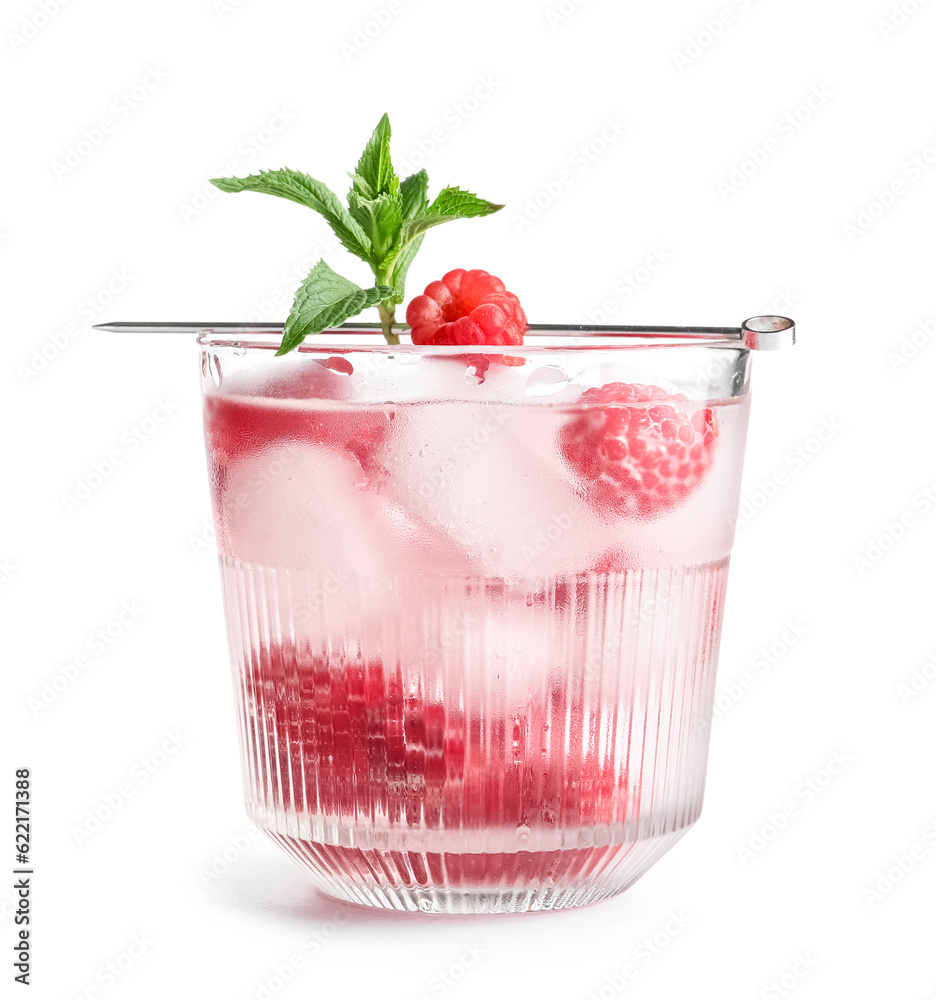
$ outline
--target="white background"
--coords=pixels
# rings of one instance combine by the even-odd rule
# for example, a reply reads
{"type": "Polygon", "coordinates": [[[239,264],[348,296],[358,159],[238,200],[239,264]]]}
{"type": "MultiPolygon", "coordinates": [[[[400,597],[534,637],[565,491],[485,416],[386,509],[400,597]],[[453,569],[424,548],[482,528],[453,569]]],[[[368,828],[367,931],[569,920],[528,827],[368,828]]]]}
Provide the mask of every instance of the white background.
{"type": "MultiPolygon", "coordinates": [[[[305,0],[9,1],[2,9],[0,262],[5,359],[0,371],[4,434],[0,606],[4,626],[3,779],[10,806],[15,766],[34,770],[34,994],[40,997],[261,997],[266,983],[274,996],[539,997],[936,997],[932,954],[936,881],[934,542],[933,380],[936,375],[936,216],[935,3],[879,0],[710,0],[706,2],[483,0],[461,6],[420,0],[312,3],[305,0]],[[90,323],[113,319],[283,319],[302,264],[322,255],[351,277],[367,278],[360,263],[332,248],[324,223],[295,205],[262,197],[205,197],[207,177],[291,165],[343,190],[364,140],[385,109],[392,116],[395,158],[428,168],[432,190],[458,183],[509,206],[495,218],[452,224],[430,234],[409,278],[410,295],[453,266],[488,268],[519,294],[531,320],[727,324],[770,310],[795,316],[802,340],[792,353],[759,356],[743,498],[752,505],[738,532],[724,632],[706,806],[698,826],[622,898],[579,911],[499,918],[407,916],[339,906],[314,890],[270,844],[247,839],[203,455],[194,342],[90,333],[90,323]],[[77,507],[65,498],[116,450],[121,464],[77,507]],[[91,837],[75,833],[124,784],[131,792],[91,837]],[[127,606],[119,636],[103,648],[91,638],[127,606]],[[157,408],[168,417],[142,441],[132,430],[157,408]],[[620,992],[610,983],[628,962],[640,971],[620,992]],[[301,967],[284,987],[275,971],[296,956],[301,967]],[[54,678],[62,691],[35,708],[54,678]]],[[[1,887],[3,980],[13,980],[11,892],[1,887]]],[[[0,831],[0,867],[13,869],[12,808],[0,831]]]]}

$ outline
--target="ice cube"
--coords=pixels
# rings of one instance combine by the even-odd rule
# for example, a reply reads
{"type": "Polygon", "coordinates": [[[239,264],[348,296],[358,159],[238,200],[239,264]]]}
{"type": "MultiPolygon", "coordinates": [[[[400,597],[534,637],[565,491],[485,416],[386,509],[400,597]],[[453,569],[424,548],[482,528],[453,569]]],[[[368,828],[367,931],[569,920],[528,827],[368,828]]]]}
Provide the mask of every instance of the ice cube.
{"type": "Polygon", "coordinates": [[[515,579],[585,571],[593,567],[605,547],[600,519],[578,495],[578,485],[558,453],[557,432],[564,415],[555,407],[448,402],[398,407],[391,433],[382,446],[389,475],[385,486],[402,508],[450,538],[488,576],[515,579]]]}
{"type": "Polygon", "coordinates": [[[316,568],[362,574],[378,571],[381,537],[373,515],[376,501],[374,492],[367,489],[366,475],[354,455],[308,442],[281,440],[226,466],[217,491],[221,514],[219,543],[222,553],[244,561],[287,568],[316,568]]]}

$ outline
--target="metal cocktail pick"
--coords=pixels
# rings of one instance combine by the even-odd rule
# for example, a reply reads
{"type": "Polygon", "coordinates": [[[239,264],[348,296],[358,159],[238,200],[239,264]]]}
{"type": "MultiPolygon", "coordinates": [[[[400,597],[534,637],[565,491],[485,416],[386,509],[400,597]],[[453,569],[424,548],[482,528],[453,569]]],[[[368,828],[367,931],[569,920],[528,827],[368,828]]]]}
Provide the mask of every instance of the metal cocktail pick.
{"type": "MultiPolygon", "coordinates": [[[[528,331],[540,335],[562,335],[586,333],[604,334],[608,336],[637,337],[649,335],[684,339],[689,338],[725,343],[739,342],[750,350],[776,350],[792,346],[795,342],[795,325],[793,320],[782,316],[768,315],[749,318],[739,327],[613,326],[567,324],[529,324],[528,331]]],[[[274,332],[282,329],[282,324],[272,323],[206,322],[115,322],[96,325],[93,329],[107,332],[128,333],[164,333],[195,334],[202,332],[226,335],[243,333],[274,332]]],[[[381,330],[380,323],[348,323],[336,328],[349,331],[366,330],[381,330]]]]}

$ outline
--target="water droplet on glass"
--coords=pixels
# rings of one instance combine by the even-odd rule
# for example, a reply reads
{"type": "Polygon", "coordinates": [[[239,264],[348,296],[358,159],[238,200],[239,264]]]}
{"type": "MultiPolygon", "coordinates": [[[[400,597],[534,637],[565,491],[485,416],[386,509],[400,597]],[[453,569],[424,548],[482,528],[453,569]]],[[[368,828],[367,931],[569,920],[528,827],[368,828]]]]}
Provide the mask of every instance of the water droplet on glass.
{"type": "Polygon", "coordinates": [[[395,416],[397,407],[395,403],[389,401],[382,404],[382,409],[388,420],[392,422],[395,416]]]}
{"type": "Polygon", "coordinates": [[[472,359],[467,368],[466,373],[466,380],[469,384],[476,385],[480,385],[484,383],[486,374],[491,364],[490,359],[485,356],[479,356],[472,359]]]}
{"type": "Polygon", "coordinates": [[[526,607],[532,607],[534,602],[532,593],[528,593],[526,596],[526,607]]]}
{"type": "Polygon", "coordinates": [[[526,395],[540,396],[548,395],[564,388],[569,383],[569,376],[562,368],[552,365],[547,365],[537,368],[528,378],[525,388],[526,395]]]}
{"type": "Polygon", "coordinates": [[[320,360],[317,362],[327,369],[339,374],[350,376],[353,372],[353,367],[350,361],[342,357],[332,357],[325,360],[320,360]]]}
{"type": "Polygon", "coordinates": [[[220,360],[216,354],[213,354],[208,357],[207,365],[208,373],[215,387],[221,387],[222,376],[220,360]]]}

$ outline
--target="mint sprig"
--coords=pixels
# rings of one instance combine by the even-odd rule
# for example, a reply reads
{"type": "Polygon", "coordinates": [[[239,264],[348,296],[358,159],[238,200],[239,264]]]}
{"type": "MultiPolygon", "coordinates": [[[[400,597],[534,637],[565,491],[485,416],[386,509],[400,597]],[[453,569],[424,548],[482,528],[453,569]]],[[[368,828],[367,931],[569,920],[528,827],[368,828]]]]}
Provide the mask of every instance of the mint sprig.
{"type": "Polygon", "coordinates": [[[305,174],[284,168],[242,178],[215,178],[210,182],[224,192],[256,191],[281,197],[313,209],[323,216],[346,249],[363,260],[368,262],[372,254],[372,246],[363,229],[351,216],[340,200],[327,186],[305,174]]]}
{"type": "Polygon", "coordinates": [[[276,356],[284,355],[299,346],[307,335],[318,333],[324,329],[341,323],[350,316],[356,315],[365,308],[375,305],[390,294],[391,289],[380,285],[364,289],[335,272],[322,260],[317,263],[298,289],[292,308],[284,328],[284,337],[276,356]]]}
{"type": "Polygon", "coordinates": [[[422,170],[400,181],[394,169],[389,148],[391,133],[389,119],[385,113],[369,139],[353,173],[346,205],[323,183],[303,173],[285,168],[243,177],[214,178],[210,182],[224,192],[254,191],[274,195],[313,209],[323,217],[344,247],[369,265],[375,277],[374,286],[365,289],[335,272],[321,259],[298,288],[277,355],[294,350],[306,337],[340,324],[371,306],[377,306],[386,340],[391,344],[400,343],[395,327],[395,307],[404,301],[405,278],[429,228],[457,219],[483,217],[503,208],[457,187],[445,187],[430,204],[426,170],[422,170]]]}

